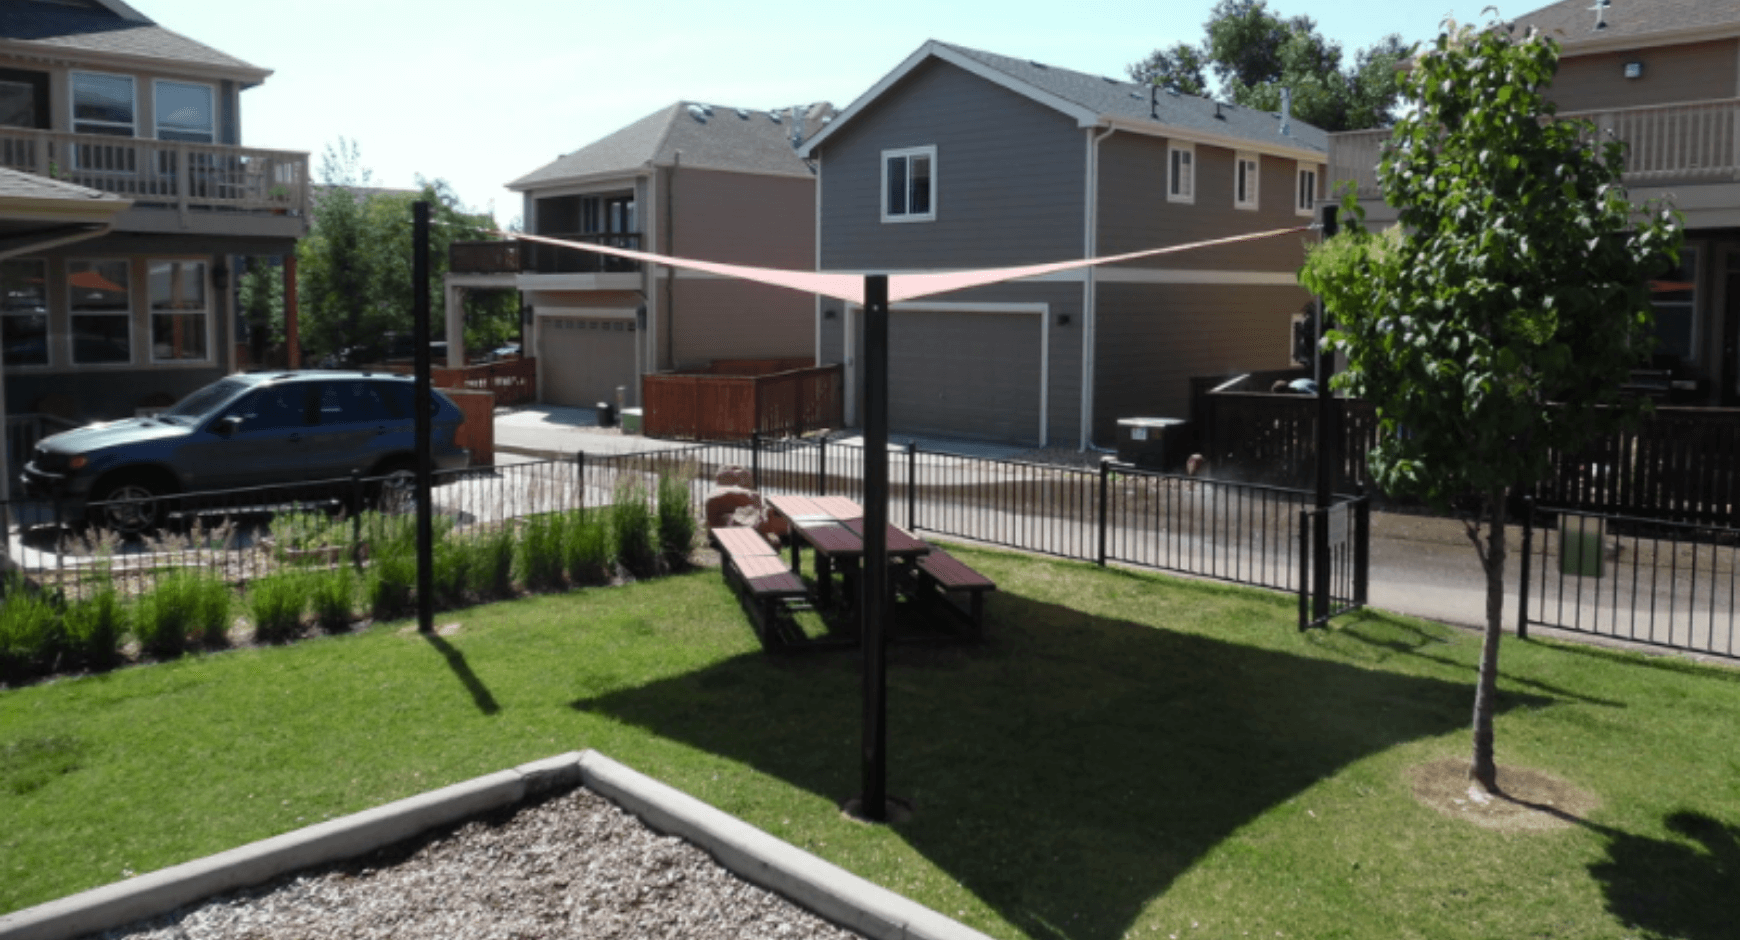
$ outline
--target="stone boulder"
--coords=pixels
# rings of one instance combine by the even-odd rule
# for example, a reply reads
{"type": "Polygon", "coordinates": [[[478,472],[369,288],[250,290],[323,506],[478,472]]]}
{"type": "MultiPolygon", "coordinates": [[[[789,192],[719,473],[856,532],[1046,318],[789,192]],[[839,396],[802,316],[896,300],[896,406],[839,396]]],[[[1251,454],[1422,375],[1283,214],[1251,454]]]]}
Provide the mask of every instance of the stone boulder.
{"type": "Polygon", "coordinates": [[[705,517],[709,527],[714,528],[733,526],[735,515],[740,509],[747,507],[752,509],[758,518],[764,514],[761,497],[756,493],[745,488],[720,486],[708,492],[703,503],[705,517]]]}
{"type": "Polygon", "coordinates": [[[750,471],[740,466],[733,465],[722,467],[718,472],[715,479],[716,486],[723,488],[734,488],[746,490],[751,490],[754,485],[753,477],[750,471]]]}

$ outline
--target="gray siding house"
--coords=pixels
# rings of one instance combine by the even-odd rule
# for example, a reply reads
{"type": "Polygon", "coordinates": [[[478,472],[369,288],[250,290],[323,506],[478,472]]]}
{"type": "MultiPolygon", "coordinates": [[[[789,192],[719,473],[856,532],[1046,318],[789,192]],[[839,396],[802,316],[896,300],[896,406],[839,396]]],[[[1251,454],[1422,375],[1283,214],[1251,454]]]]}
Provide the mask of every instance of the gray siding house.
{"type": "MultiPolygon", "coordinates": [[[[765,112],[680,101],[508,183],[523,194],[525,231],[538,235],[727,263],[806,269],[813,263],[814,173],[795,148],[831,118],[834,108],[825,103],[765,112]]],[[[616,387],[628,388],[628,404],[639,404],[642,375],[700,368],[717,359],[783,359],[808,357],[812,350],[813,298],[783,290],[528,242],[518,255],[516,272],[455,271],[447,276],[450,288],[515,287],[533,316],[528,349],[538,360],[539,400],[582,407],[612,399],[616,387]]]]}
{"type": "MultiPolygon", "coordinates": [[[[899,273],[1016,265],[1107,255],[1307,224],[1325,189],[1326,136],[1317,128],[1277,115],[933,41],[918,50],[801,148],[819,167],[820,203],[816,231],[816,265],[826,271],[899,273]]],[[[1295,279],[1309,234],[1295,234],[958,292],[894,307],[890,325],[890,419],[897,432],[1076,447],[1113,443],[1119,417],[1187,417],[1191,377],[1288,367],[1290,318],[1309,301],[1295,279]]],[[[815,310],[817,361],[845,363],[849,388],[858,388],[859,310],[823,301],[815,310]]],[[[848,423],[859,417],[858,402],[848,401],[848,423]]]]}
{"type": "Polygon", "coordinates": [[[0,335],[4,341],[5,401],[11,423],[35,422],[43,414],[65,422],[131,416],[139,408],[161,407],[238,367],[236,317],[230,288],[238,256],[291,256],[307,225],[307,154],[259,150],[242,146],[240,94],[272,73],[162,27],[126,3],[108,0],[10,0],[0,5],[0,241],[0,335]]]}

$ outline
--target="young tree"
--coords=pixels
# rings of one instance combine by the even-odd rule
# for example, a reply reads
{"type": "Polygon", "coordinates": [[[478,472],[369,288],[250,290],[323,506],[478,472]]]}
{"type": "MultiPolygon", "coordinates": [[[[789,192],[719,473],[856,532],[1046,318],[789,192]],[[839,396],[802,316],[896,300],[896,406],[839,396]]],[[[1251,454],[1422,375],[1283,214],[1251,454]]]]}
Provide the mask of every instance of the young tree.
{"type": "Polygon", "coordinates": [[[1480,508],[1465,524],[1486,574],[1486,622],[1474,707],[1471,794],[1496,790],[1493,724],[1502,618],[1507,499],[1549,472],[1551,453],[1573,450],[1638,413],[1641,403],[1621,397],[1620,384],[1655,345],[1647,279],[1673,267],[1683,238],[1674,214],[1657,206],[1634,208],[1619,181],[1625,159],[1622,144],[1601,142],[1588,122],[1559,120],[1543,92],[1557,68],[1557,44],[1533,32],[1518,37],[1504,24],[1479,29],[1450,26],[1430,49],[1417,54],[1405,90],[1418,109],[1398,121],[1378,171],[1385,200],[1399,212],[1399,228],[1374,236],[1356,224],[1312,253],[1300,277],[1306,287],[1324,298],[1337,325],[1326,341],[1348,358],[1335,388],[1377,404],[1381,439],[1367,459],[1374,479],[1386,492],[1421,496],[1440,508],[1471,495],[1480,508]]]}
{"type": "Polygon", "coordinates": [[[1212,69],[1219,82],[1219,96],[1237,104],[1262,110],[1279,111],[1283,87],[1292,90],[1294,115],[1330,132],[1382,126],[1392,121],[1400,83],[1395,66],[1408,52],[1397,34],[1357,52],[1352,66],[1344,69],[1342,45],[1321,35],[1310,16],[1283,18],[1270,10],[1266,0],[1220,0],[1212,10],[1201,46],[1182,43],[1155,52],[1126,69],[1132,80],[1167,85],[1189,94],[1207,95],[1204,68],[1212,69]]]}

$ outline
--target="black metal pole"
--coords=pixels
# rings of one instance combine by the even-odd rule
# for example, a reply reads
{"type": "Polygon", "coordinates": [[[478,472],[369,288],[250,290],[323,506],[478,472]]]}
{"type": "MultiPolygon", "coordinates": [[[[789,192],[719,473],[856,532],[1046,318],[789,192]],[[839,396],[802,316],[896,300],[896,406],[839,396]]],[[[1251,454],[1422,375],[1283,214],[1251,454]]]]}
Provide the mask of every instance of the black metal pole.
{"type": "Polygon", "coordinates": [[[884,616],[889,584],[886,549],[888,513],[888,284],[886,275],[865,276],[865,405],[863,503],[864,573],[860,608],[862,616],[863,686],[862,784],[860,813],[868,820],[886,821],[886,674],[884,616]]]}
{"type": "Polygon", "coordinates": [[[430,204],[424,200],[413,204],[414,237],[413,250],[413,337],[415,361],[414,404],[415,408],[417,600],[419,631],[433,632],[433,555],[431,436],[432,391],[430,385],[430,343],[429,238],[430,204]]]}
{"type": "MultiPolygon", "coordinates": [[[[1323,345],[1323,338],[1329,327],[1329,316],[1326,305],[1318,298],[1317,305],[1318,360],[1317,365],[1317,446],[1315,506],[1318,510],[1313,541],[1313,604],[1312,617],[1315,622],[1326,622],[1330,607],[1330,549],[1327,510],[1332,503],[1333,469],[1338,464],[1339,450],[1334,425],[1335,404],[1330,387],[1330,379],[1334,371],[1334,357],[1323,345]]],[[[1321,211],[1322,238],[1333,238],[1338,230],[1338,207],[1326,204],[1321,211]]]]}
{"type": "Polygon", "coordinates": [[[1525,496],[1523,500],[1523,516],[1517,624],[1517,637],[1527,640],[1529,617],[1528,611],[1531,586],[1531,563],[1535,501],[1533,496],[1525,496]]]}

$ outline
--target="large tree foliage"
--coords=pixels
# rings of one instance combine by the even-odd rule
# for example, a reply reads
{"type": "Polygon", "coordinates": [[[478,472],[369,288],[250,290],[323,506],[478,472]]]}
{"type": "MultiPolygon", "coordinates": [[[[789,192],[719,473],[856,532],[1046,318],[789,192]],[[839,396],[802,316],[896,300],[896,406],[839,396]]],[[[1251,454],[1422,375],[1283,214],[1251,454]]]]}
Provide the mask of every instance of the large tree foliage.
{"type": "Polygon", "coordinates": [[[1536,33],[1516,37],[1509,26],[1452,29],[1416,57],[1404,91],[1418,106],[1396,124],[1377,174],[1386,202],[1399,211],[1399,227],[1378,236],[1353,225],[1310,255],[1300,280],[1324,299],[1337,326],[1326,341],[1348,359],[1335,387],[1377,405],[1382,436],[1367,460],[1376,483],[1392,494],[1418,495],[1443,508],[1471,497],[1480,508],[1466,523],[1487,580],[1487,627],[1475,703],[1472,779],[1488,792],[1496,788],[1492,722],[1502,620],[1506,505],[1510,493],[1545,476],[1554,451],[1571,451],[1636,414],[1640,403],[1621,397],[1620,384],[1655,346],[1648,280],[1673,266],[1683,237],[1673,213],[1657,207],[1634,208],[1620,182],[1625,148],[1599,139],[1588,122],[1560,120],[1542,93],[1557,69],[1557,44],[1536,33]]]}
{"type": "MultiPolygon", "coordinates": [[[[323,153],[309,235],[298,245],[301,340],[307,357],[315,358],[359,346],[378,346],[387,333],[409,333],[413,327],[412,204],[418,200],[431,203],[430,256],[431,336],[444,336],[443,285],[451,242],[493,239],[494,221],[487,215],[467,212],[447,182],[418,178],[418,192],[372,189],[372,175],[362,164],[355,144],[343,140],[323,153]]],[[[491,349],[518,335],[518,301],[513,291],[467,293],[464,343],[471,352],[491,349]]]]}
{"type": "Polygon", "coordinates": [[[1330,132],[1383,126],[1392,122],[1398,98],[1399,80],[1396,66],[1408,53],[1400,37],[1393,34],[1355,54],[1352,64],[1344,66],[1342,45],[1321,35],[1310,16],[1284,18],[1270,10],[1266,0],[1219,0],[1205,26],[1205,40],[1199,45],[1180,43],[1157,51],[1126,69],[1133,80],[1158,83],[1191,94],[1208,94],[1204,69],[1211,69],[1219,83],[1218,96],[1244,106],[1271,111],[1280,110],[1282,88],[1292,89],[1294,115],[1330,132]]]}

